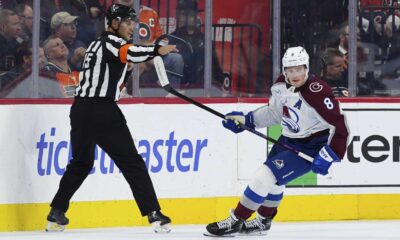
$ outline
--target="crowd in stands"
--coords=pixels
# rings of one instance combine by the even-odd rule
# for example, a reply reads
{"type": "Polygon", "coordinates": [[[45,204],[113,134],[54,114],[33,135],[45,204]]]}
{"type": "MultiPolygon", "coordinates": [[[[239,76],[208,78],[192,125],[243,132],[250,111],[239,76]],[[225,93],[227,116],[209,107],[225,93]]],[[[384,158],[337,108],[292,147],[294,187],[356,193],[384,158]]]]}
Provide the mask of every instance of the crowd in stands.
{"type": "MultiPolygon", "coordinates": [[[[285,19],[283,42],[283,48],[293,45],[303,45],[312,56],[311,71],[322,78],[327,79],[331,86],[340,90],[334,91],[337,96],[348,95],[349,77],[348,73],[349,59],[349,17],[347,11],[349,1],[334,1],[324,0],[320,1],[308,0],[285,0],[282,15],[285,19]],[[335,71],[334,76],[330,76],[331,70],[335,71]],[[312,7],[312,3],[319,6],[312,7]],[[297,11],[300,7],[303,11],[297,11]]],[[[399,95],[400,91],[394,94],[392,88],[400,89],[400,70],[398,62],[400,50],[400,12],[398,0],[389,1],[359,0],[358,5],[355,48],[356,56],[356,96],[378,96],[399,95]]]]}
{"type": "MultiPolygon", "coordinates": [[[[112,3],[117,2],[133,6],[133,0],[92,0],[80,1],[42,0],[40,12],[39,55],[40,79],[52,86],[48,93],[38,93],[43,97],[72,97],[79,80],[79,72],[87,47],[104,29],[104,15],[106,10],[112,3]]],[[[348,15],[347,11],[348,1],[324,0],[284,0],[282,4],[283,28],[282,51],[290,46],[303,45],[312,57],[311,72],[326,80],[334,89],[335,94],[342,97],[349,96],[348,86],[349,36],[348,15]],[[318,11],[312,11],[314,4],[318,11]],[[309,22],[313,22],[310,29],[309,22]],[[304,12],[297,9],[305,9],[304,12]]],[[[386,90],[400,81],[400,69],[397,62],[400,51],[400,13],[397,1],[389,1],[391,5],[376,1],[360,0],[357,22],[357,96],[392,95],[386,90]]],[[[0,0],[0,97],[31,97],[29,91],[21,91],[22,81],[31,79],[32,67],[32,40],[34,9],[32,0],[0,0]]],[[[164,41],[177,45],[181,52],[168,54],[164,58],[171,84],[176,88],[181,89],[204,86],[205,36],[199,18],[199,9],[197,0],[178,0],[176,8],[176,27],[168,34],[174,37],[165,37],[160,44],[164,41]]],[[[139,44],[152,44],[165,33],[160,24],[158,13],[148,6],[141,5],[139,13],[139,44]]],[[[223,91],[226,82],[230,83],[229,74],[225,73],[218,60],[217,53],[213,47],[212,58],[212,83],[223,91]]],[[[157,78],[152,62],[139,64],[140,87],[158,87],[157,78]]],[[[132,93],[132,81],[128,81],[127,92],[132,93]]],[[[39,83],[44,90],[43,83],[39,83]]]]}
{"type": "MultiPolygon", "coordinates": [[[[134,1],[130,0],[111,1],[103,0],[71,1],[49,0],[42,0],[41,4],[40,19],[40,47],[44,54],[40,66],[40,77],[49,79],[59,84],[59,93],[54,95],[61,97],[72,97],[79,80],[79,73],[86,49],[91,42],[104,31],[104,15],[107,8],[115,2],[132,6],[134,1]]],[[[0,6],[0,97],[11,96],[16,96],[16,86],[28,78],[32,72],[31,62],[25,61],[25,58],[32,58],[32,49],[26,47],[32,45],[33,16],[32,1],[14,0],[9,1],[1,0],[0,6]]],[[[183,45],[181,53],[172,53],[163,57],[168,73],[171,84],[177,88],[201,87],[204,83],[204,45],[205,38],[198,24],[199,20],[197,15],[199,11],[197,0],[178,1],[179,17],[178,30],[170,35],[176,34],[183,42],[190,45],[190,52],[184,52],[189,48],[183,45]]],[[[150,7],[141,4],[139,14],[139,44],[154,44],[157,39],[164,34],[159,21],[158,13],[150,7]]],[[[158,87],[157,78],[152,62],[140,63],[140,87],[158,87]]],[[[214,53],[213,77],[221,86],[225,76],[214,53]]],[[[182,44],[166,37],[160,42],[169,41],[173,44],[182,44]]],[[[132,81],[128,81],[127,89],[131,90],[132,81]]],[[[23,97],[30,97],[29,92],[23,92],[23,97]]],[[[132,70],[132,63],[128,68],[132,70]]],[[[54,93],[48,96],[53,97],[54,93]]]]}

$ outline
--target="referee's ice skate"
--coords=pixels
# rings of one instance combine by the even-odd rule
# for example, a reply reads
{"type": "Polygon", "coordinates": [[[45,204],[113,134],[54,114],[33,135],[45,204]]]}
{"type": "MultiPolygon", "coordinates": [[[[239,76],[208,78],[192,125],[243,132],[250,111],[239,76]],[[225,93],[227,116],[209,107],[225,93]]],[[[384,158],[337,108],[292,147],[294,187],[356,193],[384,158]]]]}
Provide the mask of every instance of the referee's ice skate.
{"type": "Polygon", "coordinates": [[[230,211],[230,216],[224,220],[212,223],[207,225],[206,230],[207,228],[208,233],[204,233],[205,236],[235,236],[241,229],[244,223],[244,220],[238,218],[234,215],[234,211],[232,208],[230,211]]]}
{"type": "Polygon", "coordinates": [[[60,232],[64,230],[66,225],[69,223],[69,219],[65,216],[65,213],[60,210],[53,208],[51,208],[50,212],[47,217],[48,223],[46,229],[46,231],[51,232],[60,232]]]}
{"type": "Polygon", "coordinates": [[[147,215],[149,223],[152,224],[154,232],[157,233],[167,233],[171,232],[171,229],[169,227],[170,222],[171,224],[171,219],[168,217],[164,215],[159,211],[153,211],[147,215]]]}

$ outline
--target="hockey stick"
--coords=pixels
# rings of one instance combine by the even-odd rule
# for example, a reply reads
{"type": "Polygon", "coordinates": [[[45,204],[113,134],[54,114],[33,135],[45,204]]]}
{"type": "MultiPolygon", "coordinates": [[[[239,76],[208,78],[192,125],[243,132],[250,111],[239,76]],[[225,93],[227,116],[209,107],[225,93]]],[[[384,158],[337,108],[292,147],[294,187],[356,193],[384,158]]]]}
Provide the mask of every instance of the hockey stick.
{"type": "MultiPolygon", "coordinates": [[[[162,58],[158,56],[156,56],[153,61],[161,86],[168,92],[195,105],[221,118],[226,120],[225,115],[217,111],[182,94],[174,89],[170,84],[167,76],[162,58]]],[[[295,153],[299,156],[308,161],[313,162],[313,157],[301,152],[290,146],[286,144],[281,143],[274,139],[269,137],[262,133],[256,130],[238,122],[239,126],[244,129],[262,138],[272,142],[282,147],[295,153]]]]}

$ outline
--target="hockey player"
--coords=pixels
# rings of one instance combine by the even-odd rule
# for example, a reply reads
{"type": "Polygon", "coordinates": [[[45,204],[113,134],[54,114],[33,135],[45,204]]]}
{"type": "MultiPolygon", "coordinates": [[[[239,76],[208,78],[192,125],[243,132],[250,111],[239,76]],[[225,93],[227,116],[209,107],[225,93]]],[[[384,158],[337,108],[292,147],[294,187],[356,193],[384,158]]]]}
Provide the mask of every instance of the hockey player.
{"type": "Polygon", "coordinates": [[[80,75],[80,81],[75,94],[75,99],[70,111],[71,125],[71,141],[73,158],[68,165],[66,171],[61,179],[59,188],[51,204],[51,209],[47,218],[49,222],[46,231],[62,231],[69,221],[65,214],[69,207],[69,201],[93,168],[96,143],[112,158],[129,184],[142,216],[147,216],[149,223],[153,224],[155,232],[169,232],[167,225],[171,222],[170,218],[161,213],[159,203],[151,180],[148,171],[142,158],[135,147],[133,139],[126,124],[125,118],[116,103],[119,99],[126,74],[128,62],[138,63],[149,60],[158,55],[164,55],[177,50],[175,45],[158,46],[160,45],[139,46],[128,43],[132,38],[132,34],[137,23],[135,10],[122,4],[112,4],[107,11],[107,30],[96,40],[91,43],[86,52],[80,75]]]}
{"type": "Polygon", "coordinates": [[[224,127],[236,133],[244,131],[239,127],[238,122],[252,128],[261,128],[278,124],[282,125],[282,136],[277,140],[315,158],[312,163],[300,157],[294,153],[278,145],[274,145],[265,162],[256,172],[252,180],[245,190],[236,208],[230,211],[230,215],[227,219],[206,225],[207,235],[218,236],[241,234],[264,234],[270,229],[272,220],[277,213],[277,209],[282,199],[285,186],[288,182],[303,175],[311,170],[315,173],[326,175],[332,163],[340,161],[345,154],[348,134],[344,116],[340,112],[339,105],[330,88],[325,82],[312,75],[308,77],[309,67],[309,57],[304,47],[293,47],[287,49],[282,59],[283,73],[271,88],[272,95],[267,105],[246,113],[240,112],[231,112],[226,115],[227,120],[222,122],[224,127]],[[256,211],[256,218],[250,220],[246,220],[256,211]]]}

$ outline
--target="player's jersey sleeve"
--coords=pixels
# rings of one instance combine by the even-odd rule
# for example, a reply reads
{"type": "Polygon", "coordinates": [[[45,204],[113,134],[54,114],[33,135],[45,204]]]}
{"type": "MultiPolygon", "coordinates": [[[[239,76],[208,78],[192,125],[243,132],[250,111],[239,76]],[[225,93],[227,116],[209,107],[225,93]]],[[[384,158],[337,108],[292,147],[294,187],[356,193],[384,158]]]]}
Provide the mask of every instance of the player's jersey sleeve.
{"type": "Polygon", "coordinates": [[[328,144],[341,159],[342,159],[346,151],[347,145],[348,131],[345,120],[345,116],[341,114],[340,106],[338,102],[333,95],[330,87],[324,82],[320,80],[315,80],[308,83],[306,88],[301,93],[303,97],[310,106],[316,111],[317,115],[321,122],[325,122],[329,125],[330,131],[330,136],[328,144]]]}
{"type": "Polygon", "coordinates": [[[269,104],[253,110],[254,121],[256,128],[262,128],[267,127],[281,123],[280,122],[281,114],[277,109],[276,105],[277,101],[272,96],[269,101],[269,104]]]}
{"type": "Polygon", "coordinates": [[[138,45],[130,44],[121,38],[117,37],[113,35],[108,35],[104,40],[105,48],[107,51],[109,57],[117,59],[122,63],[133,62],[135,63],[142,62],[152,59],[156,56],[157,47],[153,45],[147,46],[138,45]]]}
{"type": "Polygon", "coordinates": [[[267,105],[263,106],[252,111],[256,128],[261,128],[268,127],[274,125],[280,124],[282,116],[281,92],[280,88],[285,86],[284,80],[283,82],[281,78],[278,79],[271,89],[272,94],[267,105]]]}

